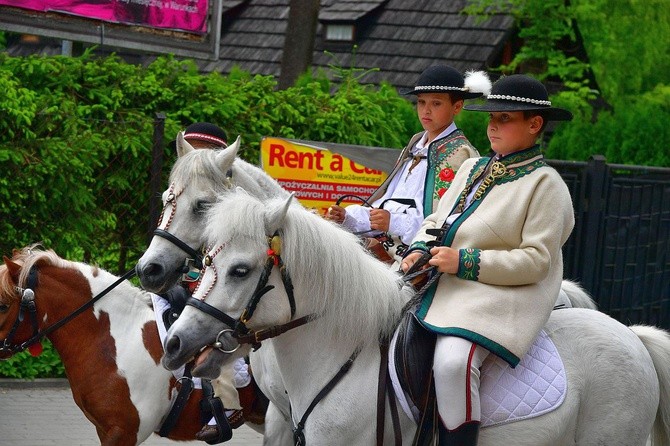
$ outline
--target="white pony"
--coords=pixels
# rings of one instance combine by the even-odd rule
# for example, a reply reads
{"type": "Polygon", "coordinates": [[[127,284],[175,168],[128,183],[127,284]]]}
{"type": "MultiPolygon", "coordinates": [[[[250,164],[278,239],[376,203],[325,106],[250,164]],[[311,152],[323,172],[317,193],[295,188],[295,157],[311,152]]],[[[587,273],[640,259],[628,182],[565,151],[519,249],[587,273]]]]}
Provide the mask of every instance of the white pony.
{"type": "MultiPolygon", "coordinates": [[[[143,288],[158,293],[168,290],[181,279],[187,260],[197,255],[204,243],[205,211],[216,202],[217,196],[234,185],[239,186],[260,197],[290,196],[278,183],[259,168],[237,157],[240,142],[240,138],[224,150],[197,150],[184,139],[183,134],[179,132],[176,143],[178,158],[170,173],[170,188],[163,193],[164,210],[159,227],[162,231],[163,236],[154,236],[148,248],[137,264],[136,270],[143,288]],[[173,240],[166,238],[165,232],[169,234],[173,240]]],[[[265,430],[274,438],[291,437],[286,420],[288,416],[288,407],[281,378],[277,375],[272,343],[268,342],[261,350],[249,354],[255,380],[263,392],[271,401],[266,417],[265,430]]],[[[277,440],[276,444],[292,444],[292,440],[277,440]]],[[[258,425],[249,425],[258,431],[258,425]]]]}
{"type": "MultiPolygon", "coordinates": [[[[371,445],[375,440],[376,393],[380,356],[377,340],[392,333],[408,294],[396,274],[365,252],[354,236],[284,198],[262,201],[243,192],[235,191],[224,195],[211,211],[207,234],[212,247],[201,283],[193,296],[234,318],[240,318],[258,284],[269,255],[279,254],[292,280],[296,307],[294,318],[317,314],[313,320],[274,339],[279,370],[288,393],[293,423],[301,428],[307,445],[371,445]],[[355,351],[360,352],[348,372],[330,392],[308,412],[314,398],[355,351]],[[282,246],[275,240],[268,252],[268,238],[278,234],[282,246]]],[[[597,311],[578,308],[553,311],[545,330],[556,346],[565,365],[567,380],[567,395],[558,409],[538,417],[481,429],[479,445],[644,445],[653,427],[653,444],[667,445],[670,441],[670,336],[662,330],[643,326],[627,327],[597,311]]],[[[188,306],[168,333],[163,364],[171,369],[177,367],[213,341],[224,325],[216,319],[192,306],[188,306]]],[[[275,266],[267,282],[275,288],[265,289],[250,318],[248,312],[243,319],[250,330],[257,330],[288,322],[292,317],[287,294],[275,266]]],[[[416,428],[415,422],[400,411],[403,444],[409,444],[416,428]]],[[[204,376],[218,373],[220,356],[214,359],[204,358],[198,371],[204,376]]],[[[392,444],[393,438],[390,415],[387,409],[384,444],[392,444]]]]}

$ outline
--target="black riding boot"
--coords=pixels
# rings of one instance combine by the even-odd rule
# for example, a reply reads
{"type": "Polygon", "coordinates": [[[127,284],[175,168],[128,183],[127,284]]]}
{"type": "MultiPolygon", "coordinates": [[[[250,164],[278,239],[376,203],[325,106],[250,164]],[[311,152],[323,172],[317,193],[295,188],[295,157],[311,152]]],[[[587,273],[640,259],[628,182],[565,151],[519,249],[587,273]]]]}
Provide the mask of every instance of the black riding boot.
{"type": "Polygon", "coordinates": [[[453,430],[448,430],[440,421],[438,422],[439,436],[438,446],[476,446],[477,442],[480,423],[479,421],[473,421],[464,423],[455,429],[453,430]]]}

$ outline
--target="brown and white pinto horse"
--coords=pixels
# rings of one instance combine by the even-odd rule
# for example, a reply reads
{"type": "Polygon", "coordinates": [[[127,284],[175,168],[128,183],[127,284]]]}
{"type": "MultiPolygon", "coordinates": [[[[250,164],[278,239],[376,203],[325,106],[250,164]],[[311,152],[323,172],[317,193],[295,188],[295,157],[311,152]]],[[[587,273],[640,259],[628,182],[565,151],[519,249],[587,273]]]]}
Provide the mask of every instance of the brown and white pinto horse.
{"type": "MultiPolygon", "coordinates": [[[[171,398],[180,386],[172,373],[161,366],[160,361],[163,352],[155,318],[150,294],[134,286],[129,281],[123,281],[92,306],[47,336],[62,359],[75,402],[90,421],[95,425],[101,444],[118,446],[140,444],[161,427],[161,422],[171,408],[171,398]]],[[[15,252],[11,260],[5,257],[5,264],[0,266],[0,344],[5,340],[4,348],[0,353],[0,359],[5,359],[13,354],[8,345],[19,345],[32,337],[35,331],[34,325],[41,330],[63,319],[117,280],[116,276],[96,267],[64,260],[51,251],[26,248],[15,252]],[[36,319],[25,313],[19,318],[23,290],[28,289],[29,273],[36,270],[31,279],[35,305],[36,319]]],[[[195,388],[168,438],[175,440],[193,440],[202,423],[199,406],[203,391],[195,388]]]]}

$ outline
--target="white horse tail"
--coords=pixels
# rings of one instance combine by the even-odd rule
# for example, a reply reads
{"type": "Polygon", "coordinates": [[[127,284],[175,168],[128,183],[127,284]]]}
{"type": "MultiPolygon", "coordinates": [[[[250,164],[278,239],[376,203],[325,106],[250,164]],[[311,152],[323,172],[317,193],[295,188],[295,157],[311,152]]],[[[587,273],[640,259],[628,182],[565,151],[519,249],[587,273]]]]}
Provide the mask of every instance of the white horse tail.
{"type": "Polygon", "coordinates": [[[563,280],[561,286],[561,290],[566,294],[572,308],[583,308],[597,310],[597,305],[587,292],[576,282],[567,280],[563,280]]]}
{"type": "Polygon", "coordinates": [[[651,436],[653,446],[665,446],[670,445],[670,369],[667,364],[670,364],[670,333],[664,330],[652,326],[634,325],[629,327],[640,339],[650,354],[659,380],[660,398],[658,411],[654,424],[651,436]]]}

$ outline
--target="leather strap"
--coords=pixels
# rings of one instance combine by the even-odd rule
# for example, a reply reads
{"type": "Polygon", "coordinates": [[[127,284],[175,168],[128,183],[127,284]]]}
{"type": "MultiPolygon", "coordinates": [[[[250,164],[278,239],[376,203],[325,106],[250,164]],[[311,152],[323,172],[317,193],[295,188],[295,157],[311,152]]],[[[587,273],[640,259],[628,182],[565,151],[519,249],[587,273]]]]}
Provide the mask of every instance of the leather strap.
{"type": "Polygon", "coordinates": [[[159,236],[169,241],[191,256],[193,257],[195,268],[201,269],[203,265],[202,264],[203,256],[199,252],[194,249],[172,234],[162,229],[154,229],[154,235],[159,236]]]}
{"type": "Polygon", "coordinates": [[[167,437],[174,427],[185,406],[194,387],[191,372],[191,362],[185,366],[184,375],[180,381],[181,385],[176,398],[173,403],[169,412],[163,422],[158,433],[162,437],[167,437]]]}
{"type": "Polygon", "coordinates": [[[308,417],[316,406],[339,382],[346,374],[350,370],[351,366],[360,352],[358,347],[341,367],[337,373],[322,389],[313,400],[303,415],[303,416],[297,425],[293,430],[294,446],[306,446],[306,441],[304,435],[304,427],[308,417]]]}
{"type": "Polygon", "coordinates": [[[386,376],[388,372],[388,343],[384,342],[380,344],[380,362],[378,380],[377,403],[377,419],[376,417],[377,427],[376,436],[377,446],[383,446],[384,442],[385,418],[385,410],[386,388],[387,383],[386,376]]]}
{"type": "Polygon", "coordinates": [[[317,317],[314,315],[307,315],[291,321],[285,324],[270,327],[266,329],[248,333],[250,334],[236,336],[237,341],[241,344],[257,344],[264,340],[276,337],[292,329],[304,325],[317,317]]]}
{"type": "Polygon", "coordinates": [[[389,406],[393,423],[394,435],[394,442],[395,446],[402,446],[402,438],[399,419],[398,410],[389,372],[388,371],[388,358],[389,342],[382,342],[380,345],[380,363],[378,381],[377,408],[377,430],[376,434],[377,446],[384,446],[385,420],[385,405],[387,393],[389,398],[389,406]]]}

